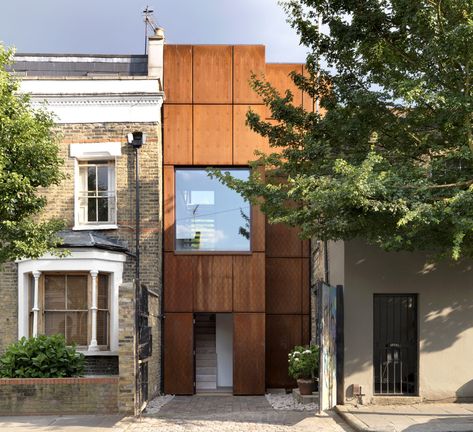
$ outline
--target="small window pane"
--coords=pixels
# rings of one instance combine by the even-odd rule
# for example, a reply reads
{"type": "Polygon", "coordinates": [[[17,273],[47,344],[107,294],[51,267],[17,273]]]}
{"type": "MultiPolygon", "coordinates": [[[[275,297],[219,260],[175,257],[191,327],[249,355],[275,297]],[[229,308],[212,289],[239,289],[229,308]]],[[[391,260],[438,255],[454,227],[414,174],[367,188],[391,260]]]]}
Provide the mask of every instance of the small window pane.
{"type": "Polygon", "coordinates": [[[66,341],[68,345],[75,343],[75,344],[80,345],[87,345],[87,312],[70,312],[65,314],[66,320],[66,341]]]}
{"type": "Polygon", "coordinates": [[[95,198],[89,198],[88,201],[88,222],[96,222],[97,220],[97,203],[95,198]]]}
{"type": "Polygon", "coordinates": [[[87,310],[87,276],[77,275],[68,275],[67,278],[67,309],[74,310],[87,310]]]}
{"type": "Polygon", "coordinates": [[[108,311],[99,310],[97,313],[97,341],[98,345],[108,345],[109,323],[109,316],[108,311]]]}
{"type": "MultiPolygon", "coordinates": [[[[201,251],[250,251],[250,204],[241,195],[222,184],[216,179],[212,179],[204,169],[178,169],[175,174],[176,178],[176,249],[182,251],[190,250],[201,251]]],[[[249,169],[223,169],[235,177],[244,180],[249,178],[249,169]]]]}
{"type": "Polygon", "coordinates": [[[34,278],[32,274],[29,274],[28,279],[28,303],[29,311],[31,311],[33,307],[34,303],[34,278]]]}
{"type": "Polygon", "coordinates": [[[109,281],[108,275],[103,274],[99,274],[98,279],[98,308],[101,309],[108,309],[108,298],[109,284],[108,279],[109,281]]]}
{"type": "Polygon", "coordinates": [[[98,221],[101,222],[105,222],[109,221],[109,214],[108,210],[109,206],[109,199],[107,198],[99,198],[97,199],[98,211],[98,221]]]}
{"type": "Polygon", "coordinates": [[[96,190],[96,167],[94,166],[89,166],[88,169],[88,191],[93,192],[97,191],[96,190]]]}
{"type": "Polygon", "coordinates": [[[45,334],[49,336],[51,335],[60,334],[65,336],[65,325],[66,321],[64,312],[48,312],[44,314],[45,324],[45,334]]]}
{"type": "Polygon", "coordinates": [[[65,308],[65,276],[47,275],[45,277],[45,309],[48,310],[55,310],[53,309],[64,310],[65,308]]]}
{"type": "Polygon", "coordinates": [[[98,177],[97,181],[98,185],[98,190],[101,191],[108,191],[108,167],[106,164],[105,166],[101,166],[97,167],[98,173],[98,177]]]}

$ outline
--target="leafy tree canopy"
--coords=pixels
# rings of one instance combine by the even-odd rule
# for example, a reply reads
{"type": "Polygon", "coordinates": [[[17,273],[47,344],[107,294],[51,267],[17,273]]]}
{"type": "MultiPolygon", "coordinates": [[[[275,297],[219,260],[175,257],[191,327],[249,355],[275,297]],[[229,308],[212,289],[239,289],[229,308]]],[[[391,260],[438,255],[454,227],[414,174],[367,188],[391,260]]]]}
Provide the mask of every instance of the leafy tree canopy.
{"type": "Polygon", "coordinates": [[[28,96],[19,92],[19,80],[7,71],[7,65],[11,64],[12,52],[0,46],[0,263],[24,257],[36,258],[53,249],[60,242],[55,233],[62,227],[62,223],[56,220],[46,221],[40,220],[39,215],[46,205],[46,198],[39,193],[41,188],[59,184],[64,175],[61,170],[63,162],[58,155],[58,146],[52,128],[54,124],[52,116],[43,109],[33,109],[28,96]]]}
{"type": "Polygon", "coordinates": [[[280,95],[260,77],[254,77],[253,86],[271,109],[274,121],[268,123],[251,111],[246,119],[251,129],[268,138],[275,153],[260,157],[255,164],[265,166],[265,178],[256,169],[249,182],[238,181],[225,174],[215,173],[221,180],[255,202],[259,202],[271,222],[281,222],[300,227],[303,236],[329,240],[361,238],[386,250],[426,250],[455,258],[473,256],[473,104],[471,83],[473,79],[473,2],[469,0],[291,0],[284,3],[290,22],[300,35],[301,42],[310,48],[306,75],[293,75],[294,82],[307,94],[317,99],[315,112],[308,112],[291,104],[293,99],[290,92],[280,95]]]}

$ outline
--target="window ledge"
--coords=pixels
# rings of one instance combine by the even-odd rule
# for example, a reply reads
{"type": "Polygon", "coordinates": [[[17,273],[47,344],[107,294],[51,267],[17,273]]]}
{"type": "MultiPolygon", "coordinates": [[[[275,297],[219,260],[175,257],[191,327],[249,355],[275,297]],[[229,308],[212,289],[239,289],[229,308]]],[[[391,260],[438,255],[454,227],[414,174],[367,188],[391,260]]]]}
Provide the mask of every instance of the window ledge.
{"type": "Polygon", "coordinates": [[[83,350],[85,351],[77,350],[77,352],[79,352],[83,354],[85,356],[117,356],[119,355],[117,351],[91,351],[83,350]]]}
{"type": "Polygon", "coordinates": [[[118,229],[118,225],[116,224],[99,224],[97,225],[75,225],[72,229],[73,231],[92,230],[109,230],[118,229]]]}

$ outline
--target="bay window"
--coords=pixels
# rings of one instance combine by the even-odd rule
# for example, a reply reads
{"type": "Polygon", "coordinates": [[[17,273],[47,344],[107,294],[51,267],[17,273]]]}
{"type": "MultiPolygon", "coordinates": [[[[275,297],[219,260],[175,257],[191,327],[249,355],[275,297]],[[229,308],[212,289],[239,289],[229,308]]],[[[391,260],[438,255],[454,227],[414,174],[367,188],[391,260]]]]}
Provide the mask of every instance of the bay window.
{"type": "Polygon", "coordinates": [[[37,302],[39,315],[36,323],[34,323],[34,311],[29,316],[30,337],[36,334],[44,334],[49,335],[60,334],[64,336],[68,345],[75,344],[79,347],[86,348],[92,351],[109,349],[109,315],[110,283],[108,274],[92,271],[88,273],[43,273],[40,277],[29,278],[30,285],[28,302],[31,308],[34,309],[36,290],[38,297],[37,302]],[[35,283],[39,285],[35,291],[35,283]]]}

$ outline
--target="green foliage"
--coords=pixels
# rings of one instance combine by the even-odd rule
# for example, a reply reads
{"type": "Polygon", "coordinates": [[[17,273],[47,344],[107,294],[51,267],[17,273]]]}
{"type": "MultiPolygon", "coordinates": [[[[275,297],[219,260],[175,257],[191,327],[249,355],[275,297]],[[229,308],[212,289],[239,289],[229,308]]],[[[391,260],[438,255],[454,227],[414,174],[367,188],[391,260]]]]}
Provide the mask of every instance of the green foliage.
{"type": "Polygon", "coordinates": [[[316,344],[309,346],[296,346],[288,356],[288,361],[289,365],[288,368],[289,376],[295,379],[309,379],[318,377],[319,355],[319,348],[316,344]]]}
{"type": "Polygon", "coordinates": [[[6,351],[0,358],[0,377],[9,378],[43,378],[74,377],[83,375],[85,358],[83,354],[77,352],[74,346],[66,346],[64,337],[60,335],[49,336],[41,335],[27,339],[23,337],[16,343],[9,346],[6,351]]]}
{"type": "Polygon", "coordinates": [[[361,2],[349,0],[290,0],[283,3],[291,23],[301,36],[301,42],[310,48],[305,75],[292,74],[294,82],[310,96],[319,97],[320,112],[308,112],[292,105],[292,93],[279,94],[260,77],[254,77],[253,86],[271,109],[275,122],[266,122],[253,112],[248,113],[247,122],[252,129],[268,138],[274,153],[260,157],[254,166],[265,166],[264,182],[257,169],[247,183],[220,173],[216,176],[254,202],[260,202],[270,222],[281,222],[300,227],[304,238],[315,236],[322,240],[347,240],[359,238],[388,250],[424,250],[456,259],[473,256],[473,99],[472,94],[473,68],[473,2],[469,0],[370,0],[361,2]],[[322,23],[320,34],[318,27],[319,15],[322,23]]]}
{"type": "Polygon", "coordinates": [[[60,241],[55,234],[63,225],[59,220],[41,221],[39,215],[46,205],[46,199],[39,194],[40,189],[59,184],[64,177],[61,168],[63,161],[58,155],[57,140],[52,130],[53,124],[53,117],[43,109],[33,109],[28,96],[18,93],[20,81],[5,69],[11,63],[12,51],[6,50],[0,43],[0,263],[19,258],[36,258],[54,249],[60,241]]]}

